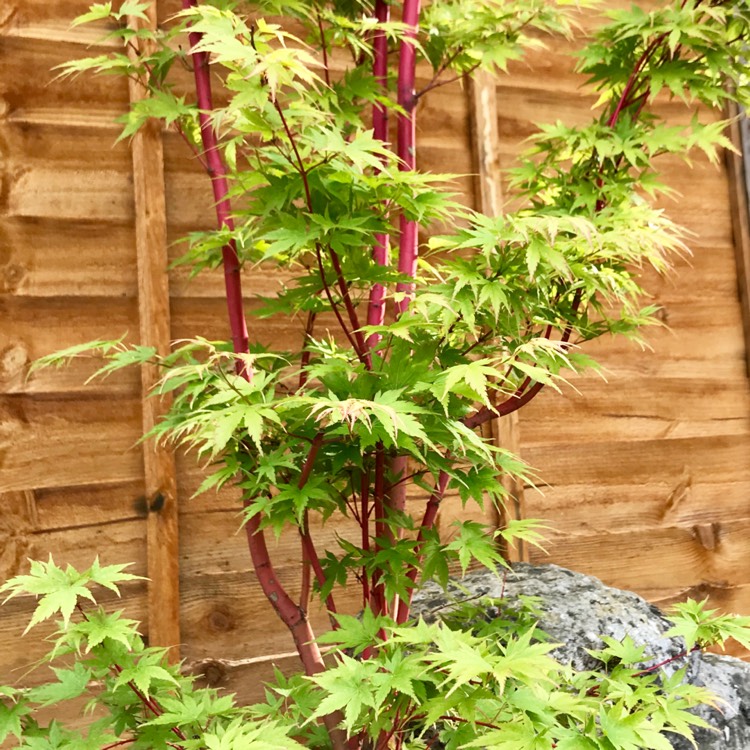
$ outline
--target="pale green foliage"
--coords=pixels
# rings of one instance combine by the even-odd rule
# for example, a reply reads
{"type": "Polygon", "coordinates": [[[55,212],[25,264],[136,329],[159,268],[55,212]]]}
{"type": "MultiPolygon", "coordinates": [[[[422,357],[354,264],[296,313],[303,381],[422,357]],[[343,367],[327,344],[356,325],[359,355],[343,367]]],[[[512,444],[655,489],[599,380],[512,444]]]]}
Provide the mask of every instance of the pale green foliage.
{"type": "MultiPolygon", "coordinates": [[[[392,75],[383,90],[371,72],[373,9],[368,0],[213,0],[183,12],[156,33],[124,27],[124,14],[143,16],[144,3],[97,4],[76,23],[101,22],[108,37],[132,48],[68,63],[60,75],[89,71],[136,77],[149,91],[122,119],[122,137],[130,137],[153,116],[180,132],[202,158],[198,110],[170,72],[176,63],[189,65],[188,25],[226,93],[207,115],[228,171],[234,226],[192,234],[182,260],[194,273],[221,265],[223,248],[231,243],[246,266],[287,279],[276,295],[252,304],[251,339],[266,315],[298,316],[306,333],[302,351],[289,352],[254,344],[238,357],[229,344],[197,338],[177,343],[169,356],[119,340],[72,347],[40,362],[51,366],[93,352],[105,358],[100,374],[149,362],[164,372],[155,393],[173,395],[173,407],[152,434],[190,448],[214,469],[198,491],[236,483],[246,503],[245,520],[280,535],[289,528],[305,537],[311,520],[347,516],[365,527],[365,540],[342,538],[320,558],[313,586],[323,600],[364,577],[390,602],[407,600],[421,579],[447,583],[451,568],[504,565],[496,541],[540,543],[538,523],[518,521],[497,532],[466,520],[440,531],[391,509],[363,524],[359,509],[379,470],[385,494],[401,481],[410,481],[430,495],[445,477],[464,503],[502,505],[504,473],[528,480],[528,468],[475,431],[480,415],[509,414],[542,386],[561,390],[572,373],[596,366],[580,345],[606,334],[636,337],[656,316],[637,280],[643,267],[666,272],[675,253],[687,253],[683,232],[646,200],[659,191],[656,156],[701,150],[714,159],[726,142],[722,124],[693,117],[685,127],[666,124],[648,109],[657,94],[715,106],[746,98],[740,53],[747,37],[747,8],[739,3],[667,2],[663,8],[616,10],[579,55],[579,68],[600,95],[591,124],[574,127],[562,122],[542,126],[512,177],[521,208],[490,218],[459,204],[449,190],[453,176],[404,170],[391,146],[376,139],[370,125],[373,104],[400,114],[392,75]],[[400,299],[395,286],[411,280],[371,261],[378,234],[397,245],[399,216],[417,222],[427,234],[407,312],[378,326],[365,326],[368,294],[375,283],[386,286],[389,306],[400,299]],[[410,475],[399,478],[384,468],[392,458],[408,458],[410,475]],[[371,352],[356,351],[356,336],[379,338],[371,352]],[[131,54],[140,39],[149,42],[147,54],[131,54]],[[335,76],[322,60],[336,59],[335,76]]],[[[697,720],[685,711],[708,697],[705,692],[649,671],[636,644],[607,641],[597,653],[605,672],[577,674],[556,663],[529,610],[487,618],[470,606],[441,623],[400,626],[366,607],[360,619],[338,615],[339,628],[319,641],[337,647],[329,669],[311,680],[278,677],[264,704],[245,712],[211,691],[198,691],[154,650],[144,648],[130,620],[95,609],[76,621],[76,603],[92,599],[88,583],[116,584],[121,572],[81,574],[36,562],[31,575],[5,584],[12,597],[27,592],[42,597],[31,624],[56,615],[62,617],[51,658],[75,653],[75,665],[56,670],[57,681],[31,692],[0,688],[0,735],[24,736],[25,747],[102,747],[120,737],[137,737],[138,748],[172,746],[221,750],[328,746],[330,739],[315,720],[336,710],[356,746],[424,748],[436,732],[447,747],[580,750],[668,749],[664,730],[689,735],[697,720]],[[37,729],[32,709],[87,692],[90,680],[104,681],[101,700],[111,712],[84,738],[57,725],[37,729]],[[139,696],[158,698],[159,710],[149,712],[139,696]]],[[[435,0],[427,4],[413,44],[433,76],[415,98],[476,69],[500,72],[552,33],[570,36],[580,7],[563,0],[435,0]]],[[[675,631],[699,647],[732,636],[747,644],[746,622],[716,616],[691,602],[675,618],[675,631]]],[[[409,30],[397,20],[378,26],[395,49],[409,30]]]]}
{"type": "Polygon", "coordinates": [[[25,690],[0,685],[0,744],[13,735],[23,748],[36,749],[94,750],[124,739],[138,747],[165,748],[170,745],[192,749],[209,748],[220,750],[293,750],[301,746],[289,736],[289,729],[272,720],[249,719],[247,710],[236,706],[232,696],[194,686],[192,679],[181,674],[178,666],[167,664],[164,649],[144,647],[136,622],[122,617],[121,612],[108,613],[96,603],[95,586],[104,587],[118,594],[120,587],[140,578],[123,572],[122,565],[101,566],[97,559],[89,570],[79,572],[70,566],[59,568],[51,559],[46,563],[32,562],[30,572],[7,581],[0,591],[10,592],[9,596],[31,596],[39,600],[28,627],[56,617],[51,650],[40,662],[55,674],[51,681],[25,690]],[[84,731],[66,729],[56,718],[45,725],[37,723],[36,709],[84,699],[87,713],[98,706],[104,708],[84,731]]]}
{"type": "MultiPolygon", "coordinates": [[[[164,649],[144,647],[135,622],[107,612],[95,602],[94,585],[115,591],[138,577],[123,573],[122,566],[100,566],[97,560],[87,572],[57,566],[51,562],[33,563],[29,574],[16,577],[2,587],[13,596],[33,596],[39,600],[31,623],[58,617],[50,651],[42,660],[55,675],[51,681],[26,690],[0,685],[0,743],[13,735],[27,748],[92,749],[119,742],[154,748],[183,747],[192,750],[261,750],[328,747],[328,738],[315,719],[340,708],[348,734],[377,738],[397,730],[405,748],[422,748],[436,732],[448,748],[473,747],[616,750],[669,750],[664,731],[691,737],[691,727],[705,724],[688,709],[714,699],[704,689],[684,684],[683,669],[669,675],[648,666],[648,654],[630,640],[603,639],[603,648],[589,652],[603,664],[600,671],[576,672],[552,659],[553,644],[534,626],[538,615],[534,600],[466,599],[446,609],[441,621],[396,627],[390,619],[365,610],[361,618],[338,615],[338,628],[319,639],[342,649],[329,669],[311,680],[279,675],[267,691],[266,702],[249,707],[237,706],[232,695],[220,696],[215,690],[198,688],[165,660],[164,649]],[[84,698],[89,711],[98,706],[108,709],[84,731],[68,730],[56,720],[41,726],[34,717],[37,709],[84,698]],[[375,644],[379,648],[371,659],[360,656],[375,644]]],[[[734,637],[748,644],[747,619],[719,615],[690,600],[675,609],[673,634],[688,633],[686,654],[698,637],[703,647],[734,637]]]]}
{"type": "Polygon", "coordinates": [[[726,640],[731,638],[735,640],[745,648],[750,648],[750,637],[747,630],[750,625],[750,617],[742,617],[723,615],[719,615],[716,610],[708,609],[705,600],[701,602],[689,600],[675,605],[676,614],[667,618],[674,623],[668,634],[684,638],[688,648],[703,648],[709,644],[717,644],[723,647],[726,640]]]}
{"type": "MultiPolygon", "coordinates": [[[[366,614],[361,620],[341,617],[341,627],[324,639],[359,654],[385,629],[390,633],[375,657],[364,661],[342,656],[339,664],[313,680],[328,694],[311,717],[335,710],[343,711],[345,725],[351,734],[365,733],[374,740],[401,725],[406,747],[422,748],[426,737],[437,731],[446,747],[496,747],[508,750],[528,748],[654,749],[668,750],[671,746],[663,732],[673,732],[691,738],[691,727],[706,725],[688,709],[714,699],[705,689],[684,684],[682,669],[669,676],[648,667],[648,655],[628,639],[621,643],[605,637],[603,649],[592,652],[603,664],[602,671],[576,672],[560,664],[549,654],[556,646],[533,626],[537,615],[532,602],[466,601],[445,616],[444,621],[428,624],[422,621],[402,629],[366,614]],[[410,716],[410,720],[399,724],[399,717],[410,716]]],[[[718,618],[706,613],[699,618],[704,629],[719,628],[725,635],[741,624],[734,618],[718,618]]],[[[682,624],[683,614],[673,618],[682,624]]]]}

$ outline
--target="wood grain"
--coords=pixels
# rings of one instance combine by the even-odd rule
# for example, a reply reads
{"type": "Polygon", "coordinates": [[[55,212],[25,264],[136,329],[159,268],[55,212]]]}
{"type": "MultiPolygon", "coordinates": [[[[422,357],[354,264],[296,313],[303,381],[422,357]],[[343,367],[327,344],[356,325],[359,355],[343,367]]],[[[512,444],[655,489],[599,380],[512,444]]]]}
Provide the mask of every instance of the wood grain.
{"type": "MultiPolygon", "coordinates": [[[[476,165],[476,182],[475,192],[478,198],[478,209],[488,216],[498,216],[502,213],[504,202],[498,145],[496,83],[494,77],[482,70],[472,78],[469,89],[471,108],[471,129],[476,165]]],[[[498,445],[515,454],[520,455],[519,417],[515,412],[502,419],[492,421],[488,426],[489,437],[498,445]]],[[[507,525],[508,521],[521,520],[525,515],[523,482],[507,474],[503,479],[503,484],[508,494],[503,513],[498,520],[501,525],[507,525]]],[[[528,560],[528,551],[525,543],[520,539],[516,545],[508,545],[505,550],[506,558],[511,561],[528,560]]]]}
{"type": "MultiPolygon", "coordinates": [[[[52,66],[105,48],[88,48],[96,33],[70,28],[70,18],[86,9],[89,0],[8,0],[0,5],[0,493],[0,576],[22,571],[25,558],[53,553],[59,562],[87,565],[98,551],[106,562],[136,561],[136,572],[146,573],[146,497],[143,461],[136,443],[141,430],[141,381],[133,371],[83,386],[97,363],[84,359],[61,371],[43,371],[26,380],[29,361],[63,347],[93,339],[140,335],[135,220],[145,218],[133,208],[133,171],[126,143],[111,146],[130,97],[126,82],[113,77],[53,80],[52,66]]],[[[552,527],[548,557],[533,549],[531,556],[594,572],[610,583],[630,586],[659,604],[707,594],[717,606],[750,614],[750,571],[745,557],[750,485],[750,399],[746,373],[748,347],[743,333],[727,172],[698,156],[691,169],[674,158],[660,160],[661,175],[681,195],[662,204],[669,215],[696,233],[690,240],[692,258],[675,258],[676,274],[666,278],[647,272],[644,282],[670,328],[647,330],[648,351],[619,339],[603,339],[585,347],[606,365],[609,384],[590,377],[574,382],[580,392],[546,393],[518,416],[521,454],[538,471],[541,493],[525,487],[526,515],[547,519],[552,527]]],[[[177,467],[182,533],[180,551],[182,653],[214,683],[253,701],[275,661],[290,670],[297,660],[284,657],[289,645],[253,580],[243,537],[238,535],[237,492],[230,490],[187,501],[202,479],[192,457],[179,457],[177,467]]],[[[567,54],[575,44],[550,40],[548,50],[535,51],[497,80],[497,152],[501,171],[509,168],[540,121],[586,122],[592,101],[567,54]]],[[[426,95],[419,106],[419,166],[427,171],[460,173],[456,185],[465,204],[477,205],[470,99],[457,83],[426,95]]],[[[178,135],[163,132],[165,203],[170,261],[182,251],[174,242],[186,232],[212,226],[213,205],[208,183],[178,135]]],[[[189,282],[184,267],[169,271],[171,336],[227,338],[221,274],[207,274],[189,282]]],[[[38,653],[33,635],[17,645],[31,602],[0,616],[0,672],[38,653]]],[[[264,344],[292,350],[300,341],[303,321],[250,318],[251,337],[264,344]]],[[[244,273],[250,314],[259,307],[254,295],[274,295],[286,276],[248,267],[244,273]]],[[[273,551],[289,587],[296,586],[297,542],[284,536],[273,551]]],[[[458,517],[482,519],[481,510],[465,510],[451,493],[441,511],[440,528],[447,533],[458,517]]],[[[145,621],[149,608],[143,586],[125,593],[125,610],[145,621]]],[[[333,523],[315,532],[319,547],[335,549],[335,535],[348,527],[333,523]]],[[[663,101],[657,108],[676,124],[692,116],[678,102],[663,101]]],[[[178,71],[178,92],[189,92],[189,71],[178,71]]],[[[163,18],[178,9],[179,1],[158,2],[163,18]]],[[[415,492],[408,501],[415,510],[425,499],[415,492]]],[[[584,28],[592,27],[592,14],[583,15],[584,28]]],[[[320,331],[337,327],[324,319],[320,331]]],[[[420,85],[430,77],[420,70],[420,85]]]]}
{"type": "MultiPolygon", "coordinates": [[[[171,351],[170,295],[168,271],[167,224],[161,129],[158,121],[150,120],[131,139],[138,281],[140,344],[156,350],[158,356],[166,356],[171,351]]],[[[142,444],[145,493],[148,505],[147,540],[148,597],[149,603],[148,634],[150,645],[167,647],[170,661],[177,662],[180,656],[179,534],[175,462],[172,447],[149,437],[142,444]]],[[[143,434],[148,435],[170,409],[171,398],[151,396],[162,374],[155,362],[141,364],[142,408],[143,434]]],[[[128,26],[135,30],[146,29],[157,30],[156,5],[152,4],[146,10],[147,20],[128,16],[128,26]]],[[[131,105],[149,96],[147,86],[131,78],[129,84],[131,105]]],[[[141,46],[146,47],[148,42],[140,39],[141,46]]]]}
{"type": "Polygon", "coordinates": [[[736,256],[738,291],[742,315],[747,367],[750,376],[750,218],[745,170],[748,166],[743,164],[743,142],[738,118],[747,116],[744,111],[740,114],[738,106],[732,102],[727,113],[732,120],[729,127],[729,138],[735,151],[725,150],[725,156],[729,201],[736,256]]]}

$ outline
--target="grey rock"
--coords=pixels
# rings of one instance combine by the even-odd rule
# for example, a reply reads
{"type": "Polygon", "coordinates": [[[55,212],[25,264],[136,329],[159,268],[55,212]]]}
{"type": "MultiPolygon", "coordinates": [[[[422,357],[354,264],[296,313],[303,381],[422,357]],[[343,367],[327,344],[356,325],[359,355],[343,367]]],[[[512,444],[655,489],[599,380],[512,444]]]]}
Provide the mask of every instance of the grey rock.
{"type": "MultiPolygon", "coordinates": [[[[686,650],[682,639],[665,637],[670,624],[658,609],[636,594],[608,587],[597,579],[553,565],[537,566],[517,563],[505,577],[498,577],[487,571],[472,573],[450,586],[448,596],[435,584],[426,584],[414,597],[413,616],[433,620],[453,602],[485,596],[496,598],[506,597],[509,602],[522,595],[538,597],[542,615],[539,626],[553,641],[562,644],[551,654],[563,663],[571,663],[577,670],[597,668],[597,662],[585,650],[601,647],[600,634],[621,640],[628,634],[636,644],[644,646],[649,659],[645,667],[676,657],[686,650]]],[[[688,665],[686,679],[691,683],[706,687],[721,699],[722,712],[703,706],[698,712],[714,729],[696,729],[696,740],[700,750],[750,750],[750,664],[731,657],[696,652],[663,667],[668,672],[688,665]]],[[[681,738],[669,735],[676,750],[688,750],[691,744],[681,738]]]]}

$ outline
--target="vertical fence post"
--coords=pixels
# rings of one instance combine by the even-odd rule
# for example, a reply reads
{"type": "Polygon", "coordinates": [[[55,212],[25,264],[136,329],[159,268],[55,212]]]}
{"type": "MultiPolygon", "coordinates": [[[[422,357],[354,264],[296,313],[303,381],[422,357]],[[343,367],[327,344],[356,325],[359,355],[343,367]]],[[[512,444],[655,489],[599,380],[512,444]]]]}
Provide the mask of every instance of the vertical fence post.
{"type": "MultiPolygon", "coordinates": [[[[495,79],[491,74],[481,71],[473,76],[470,89],[472,141],[475,155],[477,195],[481,211],[490,216],[498,216],[502,211],[503,200],[499,152],[498,118],[495,79]]],[[[520,448],[518,414],[515,412],[500,419],[493,420],[488,424],[489,434],[498,445],[517,454],[520,448]]],[[[504,515],[494,520],[502,526],[506,521],[524,518],[524,488],[522,483],[513,477],[505,476],[503,483],[508,493],[504,515]]],[[[509,546],[506,551],[507,558],[511,561],[528,560],[527,546],[519,539],[514,546],[509,546]]]]}
{"type": "Polygon", "coordinates": [[[737,152],[725,151],[728,176],[729,196],[736,260],[739,296],[743,322],[747,372],[750,376],[750,216],[748,212],[748,194],[750,186],[750,178],[747,173],[748,167],[747,161],[750,156],[750,137],[746,113],[735,104],[730,104],[727,114],[731,121],[729,132],[730,139],[737,152]]]}
{"type": "MultiPolygon", "coordinates": [[[[171,336],[166,213],[162,135],[159,121],[151,120],[132,138],[132,155],[137,259],[140,341],[143,346],[154,346],[161,355],[169,353],[171,336]]],[[[170,660],[178,661],[180,638],[178,524],[175,459],[171,449],[151,439],[143,443],[145,486],[148,511],[147,531],[148,607],[148,627],[149,645],[170,647],[170,660]]],[[[161,375],[155,365],[145,364],[141,373],[143,400],[142,407],[144,432],[150,430],[169,406],[168,399],[147,396],[161,375]]],[[[131,17],[128,24],[133,28],[144,27],[156,28],[156,2],[147,11],[148,21],[131,17]]],[[[146,89],[140,82],[130,79],[129,87],[131,103],[147,95],[146,89]]]]}

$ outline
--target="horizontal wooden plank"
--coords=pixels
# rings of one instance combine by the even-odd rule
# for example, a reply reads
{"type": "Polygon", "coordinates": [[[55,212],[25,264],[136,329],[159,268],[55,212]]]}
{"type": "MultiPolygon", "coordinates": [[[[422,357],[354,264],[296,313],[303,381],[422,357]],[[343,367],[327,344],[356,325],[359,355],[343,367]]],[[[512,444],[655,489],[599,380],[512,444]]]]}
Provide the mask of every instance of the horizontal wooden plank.
{"type": "Polygon", "coordinates": [[[9,511],[6,520],[11,518],[36,531],[49,531],[63,528],[84,527],[100,524],[112,523],[146,517],[147,507],[142,477],[126,481],[106,483],[102,481],[87,485],[78,485],[45,487],[2,493],[0,503],[9,511]]]}
{"type": "Polygon", "coordinates": [[[711,299],[721,298],[729,306],[735,305],[736,295],[736,272],[733,260],[734,248],[732,242],[712,243],[710,237],[690,237],[689,243],[691,254],[671,257],[672,268],[667,274],[660,274],[650,268],[640,269],[639,274],[640,284],[654,299],[658,304],[675,304],[692,305],[696,298],[696,290],[700,290],[700,298],[711,299]]]}
{"type": "Polygon", "coordinates": [[[283,652],[259,658],[249,657],[241,659],[229,659],[218,657],[212,657],[185,663],[186,671],[198,677],[197,685],[219,688],[224,692],[236,694],[239,703],[246,705],[264,700],[265,685],[274,683],[274,673],[276,669],[286,676],[303,672],[296,653],[283,652]]]}
{"type": "MultiPolygon", "coordinates": [[[[182,576],[180,581],[181,599],[181,617],[180,628],[183,640],[182,656],[189,661],[199,661],[218,657],[231,659],[256,658],[276,653],[294,651],[293,641],[285,626],[281,622],[266,599],[254,575],[249,571],[215,575],[182,576]]],[[[343,612],[355,613],[361,604],[354,587],[350,587],[349,591],[336,596],[337,607],[343,612]]],[[[299,573],[298,567],[278,565],[276,569],[282,584],[297,598],[298,587],[292,589],[292,581],[299,573]]],[[[314,631],[319,634],[331,628],[328,616],[315,604],[311,609],[310,618],[314,631]]]]}
{"type": "Polygon", "coordinates": [[[547,549],[549,556],[533,549],[531,556],[534,562],[551,562],[598,577],[607,584],[634,591],[683,590],[705,583],[726,587],[750,584],[750,559],[747,554],[747,536],[750,531],[750,519],[745,518],[728,524],[715,524],[708,543],[708,532],[700,527],[692,528],[667,527],[638,532],[612,532],[597,534],[576,534],[556,535],[548,540],[547,549]]]}
{"type": "Polygon", "coordinates": [[[72,19],[88,10],[90,3],[86,0],[5,0],[4,6],[7,10],[4,23],[0,27],[3,34],[12,34],[22,32],[24,28],[40,26],[44,27],[55,26],[61,22],[65,22],[68,27],[72,19]]]}
{"type": "Polygon", "coordinates": [[[6,168],[40,166],[55,169],[92,167],[103,170],[128,171],[132,166],[129,146],[126,141],[114,143],[122,125],[113,122],[119,114],[112,112],[95,112],[85,118],[68,120],[65,111],[43,110],[36,112],[21,112],[11,116],[0,126],[0,135],[6,160],[6,168]]]}
{"type": "Polygon", "coordinates": [[[582,350],[594,358],[605,370],[607,377],[635,376],[673,378],[692,377],[706,379],[714,378],[717,382],[742,378],[744,374],[744,346],[733,321],[736,317],[737,308],[733,305],[727,309],[717,308],[719,319],[712,322],[709,315],[699,324],[695,316],[688,315],[685,307],[672,307],[667,310],[669,328],[651,328],[641,332],[648,348],[644,349],[623,337],[605,337],[583,344],[582,350]],[[695,324],[691,324],[689,318],[693,319],[695,324]]]}
{"type": "Polygon", "coordinates": [[[528,489],[528,516],[543,520],[555,532],[564,534],[583,533],[605,533],[610,530],[638,532],[669,526],[688,528],[716,523],[727,524],[750,515],[747,503],[750,481],[708,481],[686,466],[684,473],[670,481],[657,472],[646,482],[633,482],[615,466],[605,482],[576,484],[579,478],[572,472],[565,484],[547,485],[544,481],[546,473],[543,469],[537,487],[528,489]]]}
{"type": "Polygon", "coordinates": [[[56,220],[16,219],[5,218],[0,229],[0,291],[16,296],[47,297],[98,296],[134,297],[136,292],[135,255],[133,233],[129,226],[108,226],[104,241],[101,225],[89,222],[60,222],[56,220]]]}
{"type": "Polygon", "coordinates": [[[84,86],[79,78],[59,79],[54,67],[68,61],[98,53],[85,47],[92,40],[85,31],[80,37],[81,44],[66,40],[25,38],[21,36],[0,36],[0,69],[4,70],[0,81],[0,95],[8,117],[20,110],[61,109],[77,112],[90,112],[99,109],[125,111],[128,101],[127,80],[112,76],[86,76],[84,86]]]}
{"type": "Polygon", "coordinates": [[[125,171],[89,169],[56,170],[47,168],[38,168],[19,173],[11,183],[7,200],[8,215],[16,218],[90,221],[105,224],[131,223],[134,217],[132,198],[128,175],[125,171]]]}
{"type": "Polygon", "coordinates": [[[551,442],[579,441],[584,442],[639,440],[696,437],[708,438],[717,435],[750,435],[750,387],[745,379],[723,380],[719,389],[715,380],[692,378],[614,378],[609,383],[591,376],[572,380],[577,391],[566,387],[561,394],[549,390],[541,394],[519,413],[524,446],[528,448],[551,442]]]}
{"type": "Polygon", "coordinates": [[[606,484],[612,480],[614,466],[618,477],[626,477],[634,484],[646,484],[656,478],[676,485],[688,470],[703,482],[742,482],[750,480],[750,438],[745,435],[713,436],[709,439],[694,438],[621,442],[617,441],[582,443],[553,443],[522,449],[522,457],[538,470],[544,482],[554,486],[570,484],[606,484]]]}
{"type": "Polygon", "coordinates": [[[6,492],[41,488],[96,484],[134,480],[142,475],[142,456],[134,447],[141,434],[140,401],[132,399],[93,398],[86,401],[76,397],[70,399],[48,398],[18,395],[0,397],[0,465],[2,469],[1,489],[6,492]]]}
{"type": "Polygon", "coordinates": [[[136,301],[126,297],[109,298],[79,297],[73,300],[65,297],[43,298],[27,298],[7,295],[0,298],[0,320],[13,322],[10,326],[0,325],[0,361],[5,357],[9,360],[5,366],[6,375],[0,368],[0,386],[5,392],[54,393],[70,393],[76,391],[86,395],[94,393],[107,393],[114,397],[140,394],[140,381],[137,371],[122,371],[105,380],[98,380],[86,385],[86,381],[101,364],[101,360],[86,357],[78,358],[64,368],[39,370],[26,381],[26,367],[31,361],[66,347],[97,340],[110,340],[138,330],[136,301]]]}

